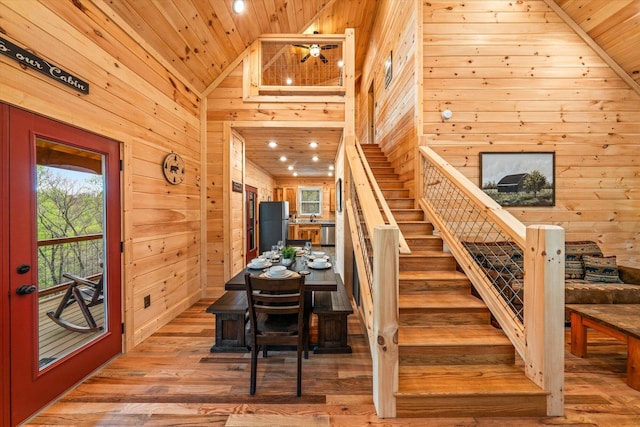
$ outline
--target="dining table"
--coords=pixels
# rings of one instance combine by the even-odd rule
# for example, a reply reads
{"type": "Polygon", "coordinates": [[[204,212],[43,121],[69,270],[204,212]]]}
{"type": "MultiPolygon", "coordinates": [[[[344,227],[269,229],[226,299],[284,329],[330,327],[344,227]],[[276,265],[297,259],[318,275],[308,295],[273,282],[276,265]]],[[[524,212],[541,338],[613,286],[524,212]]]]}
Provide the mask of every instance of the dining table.
{"type": "MultiPolygon", "coordinates": [[[[332,264],[329,268],[316,269],[304,264],[301,257],[297,257],[293,263],[288,269],[296,272],[305,275],[305,291],[311,293],[315,291],[336,291],[338,280],[332,264]]],[[[268,269],[251,269],[246,267],[225,283],[225,290],[230,291],[245,291],[245,273],[258,276],[264,273],[268,269]]],[[[274,265],[281,265],[280,260],[271,264],[274,265]]]]}
{"type": "MultiPolygon", "coordinates": [[[[346,294],[340,276],[335,272],[332,259],[328,259],[331,265],[326,268],[314,268],[303,261],[303,257],[296,257],[292,264],[286,268],[305,276],[305,315],[309,317],[314,310],[314,295],[322,295],[324,301],[329,293],[346,294]]],[[[339,328],[332,327],[329,323],[332,319],[324,314],[319,315],[319,319],[327,319],[327,325],[324,321],[319,322],[318,329],[320,338],[313,352],[320,353],[338,353],[351,352],[351,348],[346,343],[347,337],[346,318],[340,323],[344,323],[343,327],[339,328]],[[331,343],[336,342],[342,343],[336,346],[331,343]],[[338,336],[333,337],[331,331],[338,336]]],[[[240,291],[245,292],[245,274],[257,276],[264,275],[269,269],[252,269],[247,266],[225,283],[225,291],[240,291]]],[[[272,261],[272,265],[282,265],[279,259],[278,261],[272,261]]],[[[342,313],[343,316],[353,311],[342,313]]]]}

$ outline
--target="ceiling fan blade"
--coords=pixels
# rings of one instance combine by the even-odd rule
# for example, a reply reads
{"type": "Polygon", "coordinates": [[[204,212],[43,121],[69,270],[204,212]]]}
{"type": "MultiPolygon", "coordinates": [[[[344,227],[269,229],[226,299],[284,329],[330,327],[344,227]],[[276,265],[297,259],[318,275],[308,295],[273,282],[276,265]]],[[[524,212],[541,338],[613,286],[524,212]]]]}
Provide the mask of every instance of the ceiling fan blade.
{"type": "Polygon", "coordinates": [[[324,64],[328,63],[328,59],[323,55],[321,54],[320,53],[319,58],[324,64]]]}
{"type": "Polygon", "coordinates": [[[321,49],[326,50],[334,49],[339,47],[339,45],[334,44],[332,45],[327,45],[321,46],[321,49]]]}
{"type": "Polygon", "coordinates": [[[306,62],[307,60],[310,56],[310,54],[308,53],[299,61],[302,63],[306,62]]]}
{"type": "Polygon", "coordinates": [[[298,47],[302,48],[309,49],[310,47],[306,45],[294,44],[293,45],[294,47],[298,47]]]}

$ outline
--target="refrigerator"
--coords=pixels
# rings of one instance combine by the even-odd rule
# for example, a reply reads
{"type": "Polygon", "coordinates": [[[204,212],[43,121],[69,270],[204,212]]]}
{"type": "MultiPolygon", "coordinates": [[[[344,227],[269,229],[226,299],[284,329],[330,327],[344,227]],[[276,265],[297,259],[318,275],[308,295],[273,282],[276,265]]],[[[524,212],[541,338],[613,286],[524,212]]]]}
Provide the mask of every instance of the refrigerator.
{"type": "Polygon", "coordinates": [[[270,202],[264,201],[259,203],[259,252],[270,251],[272,245],[276,245],[280,239],[286,244],[288,236],[289,215],[288,202],[286,201],[270,202]]]}

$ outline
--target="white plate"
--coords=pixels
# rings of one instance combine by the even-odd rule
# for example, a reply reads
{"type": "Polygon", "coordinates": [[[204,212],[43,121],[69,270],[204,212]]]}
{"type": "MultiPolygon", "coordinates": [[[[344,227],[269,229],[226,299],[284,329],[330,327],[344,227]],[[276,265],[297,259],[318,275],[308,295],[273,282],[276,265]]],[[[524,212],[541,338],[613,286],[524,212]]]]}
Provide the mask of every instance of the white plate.
{"type": "Polygon", "coordinates": [[[261,270],[272,266],[272,264],[271,262],[267,262],[262,266],[258,266],[254,265],[251,263],[247,264],[247,268],[250,269],[257,270],[261,270]]]}
{"type": "Polygon", "coordinates": [[[294,272],[290,270],[285,270],[285,272],[284,274],[280,274],[274,275],[269,271],[265,272],[264,275],[265,277],[270,278],[280,279],[283,278],[287,278],[294,274],[294,272]]]}
{"type": "Polygon", "coordinates": [[[314,266],[314,264],[313,263],[309,263],[308,266],[310,268],[318,270],[322,270],[330,268],[332,265],[331,263],[327,263],[322,266],[314,266]]]}

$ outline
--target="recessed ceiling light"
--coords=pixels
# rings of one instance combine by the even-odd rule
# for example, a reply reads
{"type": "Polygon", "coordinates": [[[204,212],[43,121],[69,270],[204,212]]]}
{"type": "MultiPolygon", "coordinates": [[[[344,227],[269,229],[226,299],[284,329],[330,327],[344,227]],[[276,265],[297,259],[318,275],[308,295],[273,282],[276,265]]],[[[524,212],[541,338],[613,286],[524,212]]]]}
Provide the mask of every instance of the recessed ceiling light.
{"type": "Polygon", "coordinates": [[[292,80],[289,76],[286,80],[286,84],[289,85],[291,85],[293,81],[292,80]]]}
{"type": "Polygon", "coordinates": [[[314,141],[313,141],[309,143],[309,145],[311,148],[315,148],[314,149],[318,147],[318,143],[314,141]]]}
{"type": "Polygon", "coordinates": [[[319,160],[318,156],[313,156],[312,159],[315,163],[316,162],[319,160]]]}
{"type": "Polygon", "coordinates": [[[295,168],[291,165],[289,165],[288,167],[288,171],[289,169],[290,171],[294,169],[295,168]]]}
{"type": "Polygon", "coordinates": [[[333,171],[334,170],[334,166],[332,165],[331,165],[327,168],[329,168],[329,170],[333,171]]]}
{"type": "Polygon", "coordinates": [[[333,176],[333,173],[332,172],[328,172],[328,176],[331,176],[329,177],[333,176]]]}
{"type": "Polygon", "coordinates": [[[285,156],[281,156],[280,159],[280,161],[284,161],[283,162],[287,160],[287,157],[285,156]]]}
{"type": "Polygon", "coordinates": [[[245,0],[233,0],[232,7],[234,13],[239,14],[245,11],[245,0]]]}
{"type": "Polygon", "coordinates": [[[297,177],[298,175],[297,171],[296,173],[295,171],[293,174],[294,177],[297,177]]]}
{"type": "Polygon", "coordinates": [[[278,142],[272,141],[271,140],[268,144],[269,147],[273,148],[277,147],[278,144],[276,143],[278,142]]]}
{"type": "Polygon", "coordinates": [[[339,60],[337,64],[339,68],[340,67],[343,67],[344,65],[344,64],[343,60],[339,60]]]}

